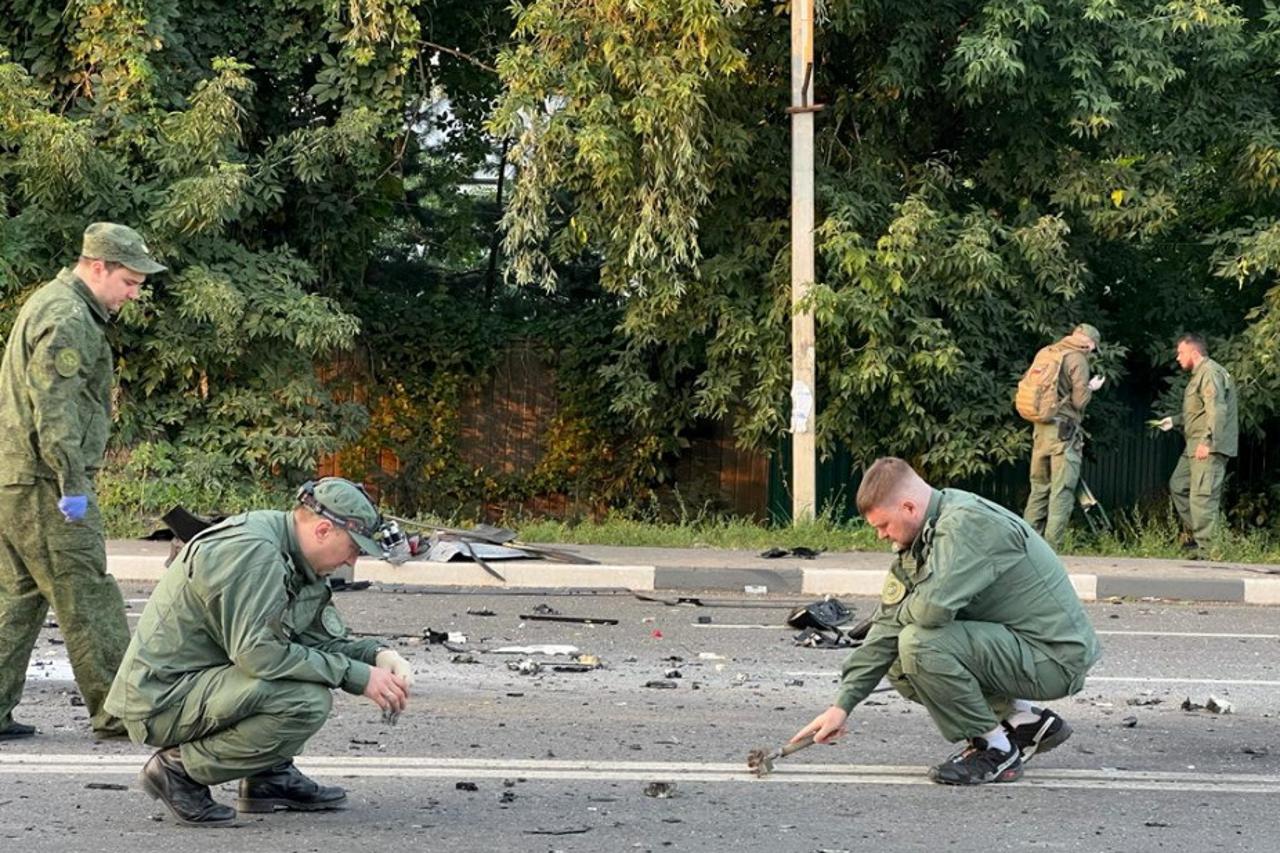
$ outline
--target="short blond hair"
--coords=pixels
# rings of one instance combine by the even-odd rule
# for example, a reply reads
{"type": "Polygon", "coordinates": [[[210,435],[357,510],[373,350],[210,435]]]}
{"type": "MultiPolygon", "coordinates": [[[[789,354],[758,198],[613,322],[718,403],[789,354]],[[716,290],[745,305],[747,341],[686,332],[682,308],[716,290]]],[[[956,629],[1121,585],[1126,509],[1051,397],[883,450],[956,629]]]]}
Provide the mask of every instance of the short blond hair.
{"type": "Polygon", "coordinates": [[[918,477],[911,465],[901,458],[893,457],[883,457],[878,459],[865,471],[856,496],[856,504],[859,513],[864,516],[873,509],[883,507],[892,501],[912,479],[918,477]]]}

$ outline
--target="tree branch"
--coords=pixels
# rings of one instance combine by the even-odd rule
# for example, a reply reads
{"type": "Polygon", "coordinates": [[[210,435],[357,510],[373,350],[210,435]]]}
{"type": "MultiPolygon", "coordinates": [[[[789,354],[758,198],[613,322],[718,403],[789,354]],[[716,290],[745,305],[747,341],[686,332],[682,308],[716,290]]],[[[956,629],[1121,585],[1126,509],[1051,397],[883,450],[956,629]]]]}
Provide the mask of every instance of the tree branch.
{"type": "Polygon", "coordinates": [[[496,67],[490,65],[472,55],[456,49],[447,47],[420,39],[417,43],[421,46],[428,47],[462,59],[494,74],[498,73],[496,67]]]}

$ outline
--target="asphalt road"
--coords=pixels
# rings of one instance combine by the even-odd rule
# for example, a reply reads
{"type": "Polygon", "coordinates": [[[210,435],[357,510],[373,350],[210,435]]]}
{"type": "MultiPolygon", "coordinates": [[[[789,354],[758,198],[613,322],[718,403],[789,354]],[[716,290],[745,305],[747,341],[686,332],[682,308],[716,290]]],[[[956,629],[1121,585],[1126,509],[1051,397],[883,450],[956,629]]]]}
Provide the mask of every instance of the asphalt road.
{"type": "MultiPolygon", "coordinates": [[[[206,845],[241,851],[485,850],[562,851],[1170,850],[1276,850],[1280,827],[1275,800],[1280,791],[1280,632],[1274,608],[1129,602],[1089,606],[1106,651],[1083,693],[1055,705],[1077,732],[1065,746],[1032,762],[1020,783],[957,790],[928,783],[924,770],[951,752],[923,710],[886,691],[853,712],[851,737],[837,747],[816,747],[780,763],[772,777],[759,781],[744,771],[748,749],[780,743],[831,701],[844,651],[798,648],[782,625],[790,598],[703,599],[708,606],[666,606],[621,595],[473,594],[376,590],[341,594],[338,600],[352,630],[393,636],[417,671],[414,704],[395,727],[384,724],[371,703],[338,693],[332,718],[298,763],[320,780],[347,786],[352,808],[337,813],[246,816],[235,829],[195,830],[182,827],[133,784],[148,750],[122,742],[93,743],[55,628],[42,632],[19,718],[42,728],[36,740],[0,744],[0,851],[171,851],[206,845]],[[521,674],[507,667],[527,658],[564,663],[568,657],[497,654],[499,646],[565,643],[603,660],[598,671],[521,674]],[[462,634],[475,663],[453,663],[455,651],[419,640],[425,628],[462,634]],[[619,620],[615,626],[523,621],[540,604],[570,615],[619,620]],[[1182,710],[1184,698],[1203,705],[1211,695],[1232,704],[1232,714],[1182,710]],[[675,785],[668,799],[645,795],[654,781],[675,785]],[[671,690],[643,686],[649,681],[670,681],[671,690]]],[[[147,588],[127,587],[132,614],[141,613],[147,588]]],[[[232,784],[214,792],[225,803],[235,799],[232,784]]],[[[869,600],[850,600],[861,615],[871,611],[869,600]]]]}

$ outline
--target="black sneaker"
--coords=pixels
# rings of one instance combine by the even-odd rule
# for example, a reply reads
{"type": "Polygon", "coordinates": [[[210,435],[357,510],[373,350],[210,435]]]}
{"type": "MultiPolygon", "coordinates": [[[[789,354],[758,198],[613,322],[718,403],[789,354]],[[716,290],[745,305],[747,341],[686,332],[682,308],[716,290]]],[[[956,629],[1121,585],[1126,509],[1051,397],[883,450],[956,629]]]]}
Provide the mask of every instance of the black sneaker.
{"type": "Polygon", "coordinates": [[[1015,781],[1022,776],[1022,762],[1018,749],[1013,747],[1006,751],[990,746],[983,738],[973,738],[968,746],[950,759],[930,769],[929,776],[936,783],[952,785],[971,785],[1015,781]]]}
{"type": "Polygon", "coordinates": [[[1007,723],[1002,723],[1007,732],[1011,742],[1020,750],[1022,762],[1027,762],[1035,755],[1047,753],[1067,740],[1072,735],[1072,729],[1066,721],[1050,709],[1035,709],[1041,714],[1038,721],[1012,726],[1007,723]]]}

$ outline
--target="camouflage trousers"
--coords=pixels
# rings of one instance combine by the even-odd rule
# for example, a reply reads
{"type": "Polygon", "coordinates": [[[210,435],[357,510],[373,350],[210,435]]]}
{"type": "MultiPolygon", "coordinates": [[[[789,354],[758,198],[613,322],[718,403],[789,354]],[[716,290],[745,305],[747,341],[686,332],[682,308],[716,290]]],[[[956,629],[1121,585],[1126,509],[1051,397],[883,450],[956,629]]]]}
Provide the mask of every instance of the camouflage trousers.
{"type": "Polygon", "coordinates": [[[328,718],[332,703],[331,689],[322,684],[287,680],[269,681],[251,677],[232,664],[205,669],[194,675],[190,691],[178,702],[143,721],[125,721],[132,740],[160,748],[180,746],[183,766],[192,778],[208,786],[252,775],[294,758],[328,718]]]}
{"type": "Polygon", "coordinates": [[[1057,548],[1068,526],[1075,504],[1075,491],[1080,478],[1082,463],[1083,435],[1078,431],[1067,441],[1059,440],[1057,424],[1035,424],[1030,469],[1030,493],[1023,517],[1031,527],[1041,534],[1051,547],[1057,548]]]}
{"type": "Polygon", "coordinates": [[[955,620],[935,629],[909,624],[899,634],[899,656],[887,673],[888,680],[904,698],[924,705],[943,737],[952,742],[980,736],[996,728],[1011,712],[1013,699],[1055,700],[1078,692],[1083,686],[1087,671],[1072,672],[1002,624],[955,620]]]}
{"type": "Polygon", "coordinates": [[[54,611],[94,732],[101,736],[122,736],[123,725],[102,707],[130,638],[123,600],[115,580],[106,573],[105,540],[98,506],[92,495],[84,520],[69,524],[56,507],[60,496],[56,482],[37,478],[31,483],[0,485],[0,727],[8,724],[22,694],[31,653],[50,606],[54,611]]]}

